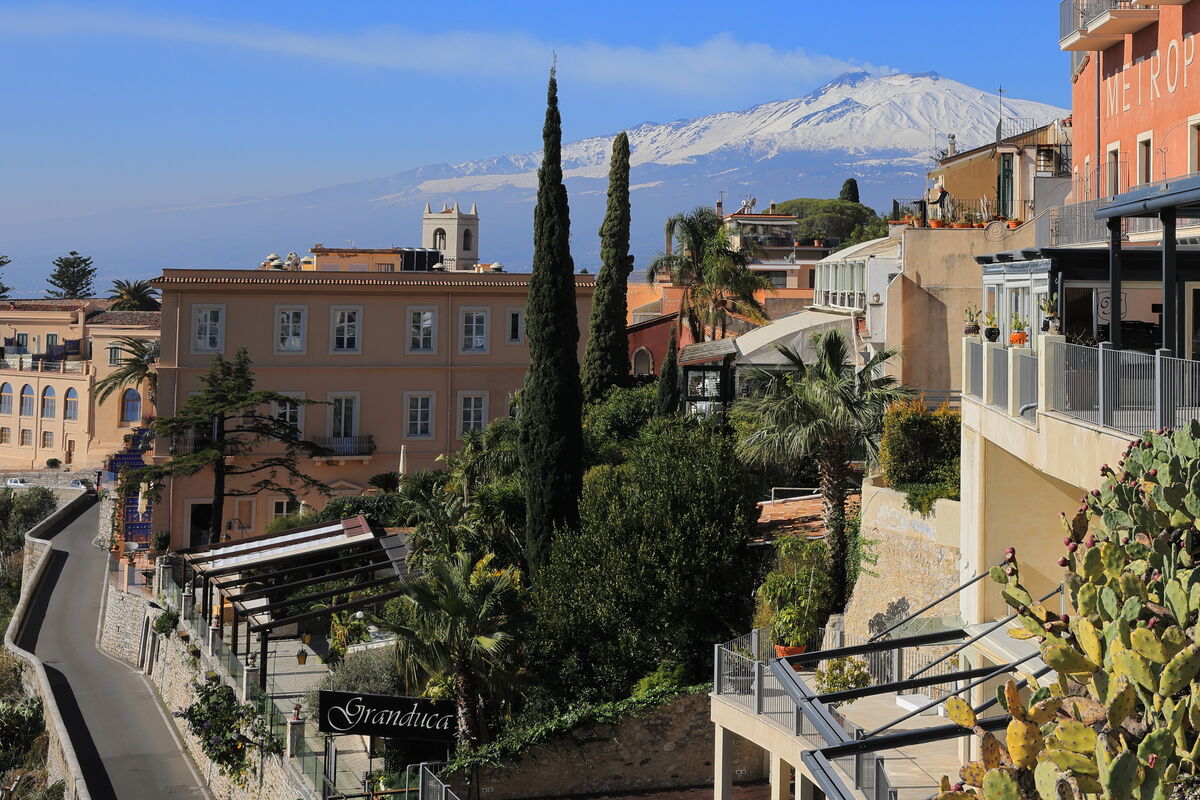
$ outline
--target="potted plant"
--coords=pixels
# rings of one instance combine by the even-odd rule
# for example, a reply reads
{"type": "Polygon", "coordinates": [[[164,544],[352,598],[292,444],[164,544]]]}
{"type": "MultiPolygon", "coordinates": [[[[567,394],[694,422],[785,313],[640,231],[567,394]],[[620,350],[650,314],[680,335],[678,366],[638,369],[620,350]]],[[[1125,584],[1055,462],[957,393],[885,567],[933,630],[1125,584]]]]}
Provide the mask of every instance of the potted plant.
{"type": "Polygon", "coordinates": [[[994,312],[985,312],[983,316],[984,318],[984,336],[990,342],[996,342],[1000,334],[1000,329],[996,326],[997,318],[994,312]]]}
{"type": "Polygon", "coordinates": [[[1028,320],[1021,317],[1018,313],[1014,312],[1010,319],[1010,335],[1009,342],[1010,346],[1023,347],[1028,343],[1028,320]]]}
{"type": "Polygon", "coordinates": [[[1015,229],[1024,223],[1020,218],[1016,218],[1008,220],[1008,227],[1011,229],[1015,229]]]}
{"type": "Polygon", "coordinates": [[[964,310],[964,335],[971,336],[977,336],[980,332],[980,326],[979,321],[981,313],[981,309],[973,304],[967,306],[964,310]]]}
{"type": "Polygon", "coordinates": [[[816,633],[815,615],[809,613],[805,607],[794,605],[779,610],[775,616],[773,625],[774,649],[777,658],[782,658],[803,653],[816,633]]]}
{"type": "Polygon", "coordinates": [[[945,227],[945,222],[940,219],[929,219],[929,228],[939,229],[945,227]]]}
{"type": "Polygon", "coordinates": [[[1039,301],[1039,307],[1043,314],[1042,332],[1049,332],[1055,334],[1061,333],[1061,325],[1058,315],[1057,293],[1051,293],[1039,301]]]}

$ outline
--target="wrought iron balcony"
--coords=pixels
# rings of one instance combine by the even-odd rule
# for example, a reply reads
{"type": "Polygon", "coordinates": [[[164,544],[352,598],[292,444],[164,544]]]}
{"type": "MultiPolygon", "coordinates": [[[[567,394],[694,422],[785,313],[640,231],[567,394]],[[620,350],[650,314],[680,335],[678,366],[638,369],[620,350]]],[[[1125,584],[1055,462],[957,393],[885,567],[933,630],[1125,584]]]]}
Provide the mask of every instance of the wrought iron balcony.
{"type": "Polygon", "coordinates": [[[313,437],[313,442],[328,452],[317,458],[358,457],[372,455],[376,448],[372,435],[363,435],[359,436],[323,436],[313,437]]]}

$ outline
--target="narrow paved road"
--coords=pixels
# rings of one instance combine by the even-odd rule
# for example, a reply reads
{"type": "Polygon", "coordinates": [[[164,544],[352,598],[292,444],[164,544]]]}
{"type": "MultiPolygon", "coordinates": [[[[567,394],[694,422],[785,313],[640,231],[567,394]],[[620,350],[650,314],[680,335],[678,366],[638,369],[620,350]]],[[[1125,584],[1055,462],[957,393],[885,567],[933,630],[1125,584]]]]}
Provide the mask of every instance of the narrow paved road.
{"type": "Polygon", "coordinates": [[[55,550],[30,609],[29,620],[20,645],[42,658],[74,746],[93,800],[159,800],[163,798],[207,798],[178,747],[156,697],[143,679],[131,669],[99,652],[95,645],[102,581],[106,579],[105,555],[91,544],[98,526],[98,505],[93,504],[54,535],[55,550]]]}

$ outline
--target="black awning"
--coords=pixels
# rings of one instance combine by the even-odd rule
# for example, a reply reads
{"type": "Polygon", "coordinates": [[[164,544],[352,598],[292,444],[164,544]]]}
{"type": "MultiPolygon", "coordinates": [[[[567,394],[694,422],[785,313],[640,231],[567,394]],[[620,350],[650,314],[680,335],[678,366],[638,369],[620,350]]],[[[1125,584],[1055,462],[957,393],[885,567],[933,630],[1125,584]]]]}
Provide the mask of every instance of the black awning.
{"type": "Polygon", "coordinates": [[[1095,210],[1094,217],[1098,220],[1122,217],[1154,217],[1164,210],[1174,209],[1178,217],[1200,217],[1200,174],[1167,180],[1136,188],[1113,197],[1112,202],[1095,210]]]}

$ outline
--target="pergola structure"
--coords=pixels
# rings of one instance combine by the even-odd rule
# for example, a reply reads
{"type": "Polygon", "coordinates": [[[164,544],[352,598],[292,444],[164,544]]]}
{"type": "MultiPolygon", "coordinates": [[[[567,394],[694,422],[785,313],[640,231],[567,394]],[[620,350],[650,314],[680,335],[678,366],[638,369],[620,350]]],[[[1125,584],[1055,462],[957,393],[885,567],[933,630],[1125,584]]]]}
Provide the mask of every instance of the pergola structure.
{"type": "Polygon", "coordinates": [[[180,551],[184,586],[192,585],[201,599],[202,620],[223,637],[227,609],[233,634],[230,647],[236,656],[239,649],[239,626],[245,622],[244,653],[251,652],[251,634],[258,634],[261,668],[259,672],[260,688],[266,688],[268,644],[272,630],[383,602],[403,594],[400,581],[408,574],[405,565],[406,546],[402,535],[386,535],[371,528],[363,516],[332,522],[323,522],[274,533],[180,551]],[[374,590],[359,599],[327,605],[298,614],[286,615],[283,610],[296,605],[364,591],[374,590]],[[321,589],[321,583],[353,579],[355,585],[321,589]]]}

